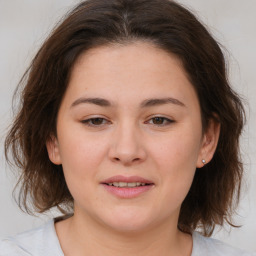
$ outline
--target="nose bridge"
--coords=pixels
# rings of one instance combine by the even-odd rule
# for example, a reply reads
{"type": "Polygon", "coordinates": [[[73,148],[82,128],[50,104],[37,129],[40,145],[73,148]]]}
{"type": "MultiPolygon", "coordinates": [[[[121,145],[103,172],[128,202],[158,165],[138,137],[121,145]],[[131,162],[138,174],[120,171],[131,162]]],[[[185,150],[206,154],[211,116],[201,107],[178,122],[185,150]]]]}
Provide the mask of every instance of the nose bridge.
{"type": "Polygon", "coordinates": [[[121,162],[124,164],[131,164],[135,162],[140,162],[144,160],[146,156],[146,153],[144,149],[143,144],[142,138],[139,125],[135,125],[137,124],[128,120],[124,120],[118,124],[114,130],[111,146],[110,152],[110,156],[112,160],[121,162]]]}

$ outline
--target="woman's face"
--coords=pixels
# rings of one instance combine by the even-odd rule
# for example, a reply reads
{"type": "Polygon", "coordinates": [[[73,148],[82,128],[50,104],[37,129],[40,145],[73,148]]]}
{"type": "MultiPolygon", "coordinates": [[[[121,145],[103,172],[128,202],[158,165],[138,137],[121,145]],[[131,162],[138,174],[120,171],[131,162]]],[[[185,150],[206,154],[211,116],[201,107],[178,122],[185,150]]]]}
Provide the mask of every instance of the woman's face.
{"type": "Polygon", "coordinates": [[[68,187],[74,199],[75,211],[75,216],[79,216],[117,230],[127,231],[136,230],[143,230],[161,225],[177,225],[178,218],[181,205],[191,185],[197,167],[202,167],[202,159],[211,157],[207,153],[207,136],[202,134],[202,128],[199,102],[195,90],[189,81],[179,59],[147,43],[138,42],[129,45],[121,46],[107,46],[91,49],[81,56],[75,64],[68,87],[60,107],[57,120],[57,137],[46,143],[51,161],[56,164],[62,164],[65,177],[68,187]]]}

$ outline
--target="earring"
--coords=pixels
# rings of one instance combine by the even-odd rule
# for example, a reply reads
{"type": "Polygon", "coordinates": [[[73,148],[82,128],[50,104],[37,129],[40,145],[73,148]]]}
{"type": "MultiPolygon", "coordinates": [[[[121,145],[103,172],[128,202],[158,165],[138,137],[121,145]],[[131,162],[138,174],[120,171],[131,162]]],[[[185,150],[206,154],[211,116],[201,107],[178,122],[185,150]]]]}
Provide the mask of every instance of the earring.
{"type": "Polygon", "coordinates": [[[206,162],[205,159],[202,159],[202,162],[205,166],[206,162]]]}

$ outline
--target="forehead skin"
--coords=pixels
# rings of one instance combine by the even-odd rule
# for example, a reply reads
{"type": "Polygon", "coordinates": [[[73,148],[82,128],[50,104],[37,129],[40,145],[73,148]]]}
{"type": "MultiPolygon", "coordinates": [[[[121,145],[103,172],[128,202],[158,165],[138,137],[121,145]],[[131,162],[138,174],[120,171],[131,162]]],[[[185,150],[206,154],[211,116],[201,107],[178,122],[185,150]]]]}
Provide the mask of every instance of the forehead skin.
{"type": "MultiPolygon", "coordinates": [[[[135,102],[140,88],[140,95],[150,96],[150,83],[158,86],[161,90],[165,90],[178,98],[182,103],[187,98],[191,97],[195,99],[200,111],[200,108],[196,93],[188,78],[187,74],[184,69],[181,60],[173,54],[167,52],[150,43],[140,42],[134,42],[127,45],[109,45],[93,48],[80,55],[73,68],[67,90],[68,91],[75,93],[74,89],[82,86],[85,93],[90,95],[90,90],[94,88],[104,93],[100,96],[110,96],[117,101],[124,102],[129,97],[125,92],[121,101],[120,96],[120,92],[129,89],[135,102]],[[108,90],[111,86],[115,86],[118,90],[116,95],[112,91],[108,90]],[[180,84],[181,86],[176,86],[175,90],[171,87],[172,83],[180,84]],[[185,82],[189,90],[182,90],[185,82]],[[68,89],[72,84],[73,90],[68,89]],[[147,53],[150,49],[150,54],[147,53]]],[[[163,96],[160,92],[159,96],[163,96]]]]}

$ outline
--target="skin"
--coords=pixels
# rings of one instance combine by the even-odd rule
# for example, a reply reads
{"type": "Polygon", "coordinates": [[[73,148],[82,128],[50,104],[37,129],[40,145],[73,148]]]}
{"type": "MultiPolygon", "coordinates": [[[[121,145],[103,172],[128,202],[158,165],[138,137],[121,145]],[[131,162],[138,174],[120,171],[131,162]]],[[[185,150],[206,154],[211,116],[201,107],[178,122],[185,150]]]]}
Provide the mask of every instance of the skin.
{"type": "Polygon", "coordinates": [[[202,159],[209,163],[214,153],[219,135],[219,125],[212,120],[207,130],[202,132],[200,106],[196,93],[187,76],[178,58],[148,43],[137,42],[125,45],[102,46],[92,49],[80,56],[73,69],[70,81],[59,110],[57,121],[57,137],[52,137],[47,143],[49,158],[56,165],[62,164],[67,185],[74,199],[74,216],[66,220],[56,223],[56,231],[65,255],[181,255],[190,256],[192,249],[192,239],[190,235],[180,232],[177,228],[180,207],[190,188],[196,169],[203,166],[202,159]],[[150,190],[134,198],[128,199],[120,198],[108,192],[100,183],[104,180],[115,175],[131,176],[136,175],[152,181],[154,185],[150,190]],[[102,98],[110,102],[111,106],[100,106],[94,103],[85,102],[84,98],[102,98]],[[145,100],[171,98],[171,101],[147,106],[140,106],[145,100]]]}

